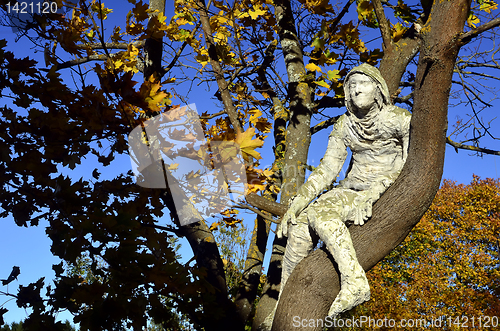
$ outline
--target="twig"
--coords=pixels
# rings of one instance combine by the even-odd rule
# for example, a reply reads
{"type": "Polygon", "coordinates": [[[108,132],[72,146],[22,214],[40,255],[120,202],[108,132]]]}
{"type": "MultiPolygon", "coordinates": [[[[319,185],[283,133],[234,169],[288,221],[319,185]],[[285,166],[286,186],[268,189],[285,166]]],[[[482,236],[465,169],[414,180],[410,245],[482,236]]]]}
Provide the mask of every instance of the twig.
{"type": "Polygon", "coordinates": [[[327,128],[336,123],[340,116],[341,115],[330,118],[317,124],[313,127],[311,129],[311,135],[316,133],[322,130],[327,128]]]}
{"type": "Polygon", "coordinates": [[[219,116],[225,114],[226,112],[227,111],[223,110],[219,112],[214,114],[204,116],[200,116],[201,119],[211,119],[217,116],[219,116]]]}
{"type": "Polygon", "coordinates": [[[493,155],[500,155],[500,151],[497,151],[493,150],[464,144],[456,142],[450,139],[450,137],[447,137],[446,140],[447,143],[454,147],[456,152],[458,153],[458,149],[470,150],[472,151],[493,155]]]}
{"type": "Polygon", "coordinates": [[[500,18],[496,18],[466,33],[462,34],[460,38],[460,43],[461,41],[462,45],[466,44],[476,37],[480,34],[493,28],[500,26],[500,18]]]}
{"type": "Polygon", "coordinates": [[[329,28],[332,30],[334,30],[337,26],[340,21],[343,17],[348,11],[349,8],[355,0],[349,0],[343,8],[341,12],[340,12],[332,23],[329,28]]]}
{"type": "Polygon", "coordinates": [[[281,223],[280,219],[275,219],[265,214],[256,208],[250,206],[246,204],[241,204],[241,203],[237,205],[236,206],[243,209],[247,209],[252,211],[256,213],[265,219],[277,224],[279,224],[281,223]]]}

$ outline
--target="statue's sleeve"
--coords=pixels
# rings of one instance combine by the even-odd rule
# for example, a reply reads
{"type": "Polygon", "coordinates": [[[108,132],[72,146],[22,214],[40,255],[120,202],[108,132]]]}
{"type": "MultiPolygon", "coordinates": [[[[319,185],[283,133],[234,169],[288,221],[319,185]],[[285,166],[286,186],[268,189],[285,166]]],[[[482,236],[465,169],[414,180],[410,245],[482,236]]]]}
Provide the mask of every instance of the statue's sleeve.
{"type": "Polygon", "coordinates": [[[311,174],[303,185],[299,189],[297,195],[292,201],[296,214],[302,210],[315,198],[336,179],[347,157],[347,150],[344,140],[344,129],[345,115],[342,115],[336,123],[330,135],[327,150],[320,164],[311,174]]]}

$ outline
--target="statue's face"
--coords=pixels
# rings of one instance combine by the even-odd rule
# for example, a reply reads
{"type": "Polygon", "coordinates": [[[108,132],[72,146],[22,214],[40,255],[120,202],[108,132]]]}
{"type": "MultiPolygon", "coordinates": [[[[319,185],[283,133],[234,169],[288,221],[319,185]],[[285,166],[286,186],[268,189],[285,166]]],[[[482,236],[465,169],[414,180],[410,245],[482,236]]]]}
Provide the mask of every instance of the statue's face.
{"type": "Polygon", "coordinates": [[[357,109],[357,110],[363,114],[366,114],[376,103],[376,97],[378,92],[378,88],[374,81],[368,76],[360,73],[354,73],[349,79],[348,84],[350,96],[353,104],[357,109]]]}

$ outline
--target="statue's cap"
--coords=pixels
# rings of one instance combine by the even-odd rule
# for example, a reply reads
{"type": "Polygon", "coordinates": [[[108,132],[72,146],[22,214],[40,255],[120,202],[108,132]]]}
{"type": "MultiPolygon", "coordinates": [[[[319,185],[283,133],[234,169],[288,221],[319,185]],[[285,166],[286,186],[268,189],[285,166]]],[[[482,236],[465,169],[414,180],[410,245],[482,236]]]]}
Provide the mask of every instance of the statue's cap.
{"type": "Polygon", "coordinates": [[[391,104],[389,91],[386,83],[379,70],[375,67],[366,63],[364,63],[354,68],[346,75],[344,82],[344,91],[346,96],[349,95],[347,90],[348,86],[347,82],[352,74],[359,73],[364,74],[372,78],[379,86],[382,94],[384,98],[384,104],[391,104]]]}

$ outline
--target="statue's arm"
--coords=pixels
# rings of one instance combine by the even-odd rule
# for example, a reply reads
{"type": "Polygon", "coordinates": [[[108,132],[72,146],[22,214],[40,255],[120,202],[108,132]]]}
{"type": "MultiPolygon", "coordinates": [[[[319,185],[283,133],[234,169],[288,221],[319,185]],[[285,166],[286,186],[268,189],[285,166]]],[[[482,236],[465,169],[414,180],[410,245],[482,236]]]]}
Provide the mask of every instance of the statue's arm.
{"type": "Polygon", "coordinates": [[[327,150],[319,166],[313,171],[304,184],[300,187],[296,196],[290,200],[288,209],[277,229],[276,233],[279,238],[287,236],[288,230],[289,223],[295,224],[295,219],[298,214],[331,183],[338,175],[347,156],[347,149],[344,140],[344,124],[345,116],[341,116],[335,125],[330,135],[327,150]]]}
{"type": "Polygon", "coordinates": [[[293,200],[291,206],[293,205],[296,214],[301,211],[315,198],[336,179],[347,157],[347,149],[343,138],[344,116],[341,116],[330,134],[327,150],[319,166],[313,171],[304,184],[300,187],[296,196],[293,200]]]}

